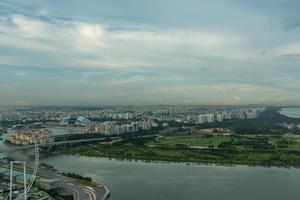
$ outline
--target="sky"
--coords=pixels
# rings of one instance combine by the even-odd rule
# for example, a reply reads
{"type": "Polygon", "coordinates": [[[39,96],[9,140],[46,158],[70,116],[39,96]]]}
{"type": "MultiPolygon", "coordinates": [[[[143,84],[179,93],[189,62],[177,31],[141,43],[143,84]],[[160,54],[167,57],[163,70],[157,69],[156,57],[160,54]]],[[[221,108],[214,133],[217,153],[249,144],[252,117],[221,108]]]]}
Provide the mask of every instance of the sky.
{"type": "Polygon", "coordinates": [[[68,0],[0,0],[0,105],[117,105],[180,104],[220,104],[224,105],[247,104],[263,104],[300,105],[300,1],[296,0],[155,0],[148,1],[134,0],[68,0]]]}

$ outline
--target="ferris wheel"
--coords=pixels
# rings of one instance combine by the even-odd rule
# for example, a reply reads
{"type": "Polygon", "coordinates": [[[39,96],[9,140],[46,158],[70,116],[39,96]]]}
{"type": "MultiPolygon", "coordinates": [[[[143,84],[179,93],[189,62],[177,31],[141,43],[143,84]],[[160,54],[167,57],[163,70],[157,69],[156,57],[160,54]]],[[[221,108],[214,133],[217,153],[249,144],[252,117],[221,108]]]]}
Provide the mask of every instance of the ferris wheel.
{"type": "Polygon", "coordinates": [[[11,130],[13,131],[17,129],[21,129],[25,130],[29,133],[31,134],[33,143],[34,153],[34,163],[33,168],[30,179],[29,180],[27,176],[26,163],[25,161],[10,161],[10,166],[9,175],[10,179],[9,186],[9,199],[11,200],[15,199],[20,200],[22,199],[27,200],[28,196],[27,194],[29,193],[36,179],[38,170],[39,162],[39,145],[37,139],[36,134],[31,131],[31,129],[26,126],[22,125],[15,125],[17,126],[13,126],[11,130]],[[14,177],[13,175],[14,171],[13,169],[14,165],[21,165],[19,164],[23,165],[23,187],[24,185],[23,193],[20,193],[17,197],[13,197],[13,181],[14,177]]]}

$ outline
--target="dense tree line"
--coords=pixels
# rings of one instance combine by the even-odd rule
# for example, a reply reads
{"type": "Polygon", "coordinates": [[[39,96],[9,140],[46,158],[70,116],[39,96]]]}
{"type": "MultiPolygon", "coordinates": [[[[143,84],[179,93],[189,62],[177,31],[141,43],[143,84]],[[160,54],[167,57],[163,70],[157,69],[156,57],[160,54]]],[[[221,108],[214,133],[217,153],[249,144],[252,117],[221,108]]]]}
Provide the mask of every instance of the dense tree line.
{"type": "MultiPolygon", "coordinates": [[[[278,112],[281,108],[277,107],[267,107],[265,111],[261,113],[259,117],[254,119],[232,120],[224,120],[223,122],[219,122],[202,124],[197,124],[196,127],[200,129],[209,128],[227,128],[233,130],[234,133],[241,134],[281,134],[286,132],[290,132],[296,134],[300,134],[300,130],[294,129],[290,130],[280,125],[286,123],[290,124],[291,123],[296,123],[294,124],[300,123],[300,119],[296,118],[286,117],[288,116],[283,115],[278,112]]],[[[173,122],[169,122],[169,125],[173,127],[181,127],[183,123],[173,122]]],[[[195,124],[185,124],[185,126],[195,126],[195,124]]]]}
{"type": "Polygon", "coordinates": [[[91,182],[93,180],[89,177],[84,177],[80,175],[73,173],[66,172],[62,172],[62,175],[65,176],[76,179],[86,180],[85,181],[91,182]]]}

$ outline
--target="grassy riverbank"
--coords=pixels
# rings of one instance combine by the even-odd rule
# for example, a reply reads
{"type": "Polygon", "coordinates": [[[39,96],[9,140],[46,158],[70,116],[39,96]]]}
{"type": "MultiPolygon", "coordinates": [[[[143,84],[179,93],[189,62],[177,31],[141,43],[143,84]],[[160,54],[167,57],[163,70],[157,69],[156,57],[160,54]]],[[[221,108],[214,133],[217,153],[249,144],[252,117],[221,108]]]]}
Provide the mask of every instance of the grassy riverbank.
{"type": "Polygon", "coordinates": [[[132,137],[115,144],[111,145],[93,144],[69,147],[60,149],[59,153],[63,154],[88,156],[99,157],[106,157],[126,159],[133,159],[149,161],[155,160],[160,161],[185,162],[204,163],[229,164],[257,165],[270,166],[300,166],[300,139],[296,136],[278,136],[273,135],[267,136],[245,135],[239,135],[223,136],[215,135],[213,136],[195,135],[156,137],[132,137]]]}
{"type": "Polygon", "coordinates": [[[59,149],[54,149],[57,154],[67,154],[100,157],[108,157],[124,159],[133,159],[149,161],[155,160],[160,161],[205,163],[228,164],[258,165],[269,166],[300,166],[300,133],[298,128],[289,129],[281,125],[287,123],[292,123],[296,124],[300,123],[300,119],[290,118],[279,113],[280,108],[275,108],[269,107],[259,118],[248,120],[241,120],[225,121],[221,123],[216,123],[200,125],[191,130],[178,129],[178,130],[163,136],[157,136],[157,131],[153,136],[140,133],[133,135],[124,135],[122,141],[109,145],[105,145],[98,143],[64,147],[59,149]],[[236,133],[234,134],[205,134],[202,130],[206,128],[225,128],[236,133]],[[294,134],[283,134],[288,132],[294,134]]]}

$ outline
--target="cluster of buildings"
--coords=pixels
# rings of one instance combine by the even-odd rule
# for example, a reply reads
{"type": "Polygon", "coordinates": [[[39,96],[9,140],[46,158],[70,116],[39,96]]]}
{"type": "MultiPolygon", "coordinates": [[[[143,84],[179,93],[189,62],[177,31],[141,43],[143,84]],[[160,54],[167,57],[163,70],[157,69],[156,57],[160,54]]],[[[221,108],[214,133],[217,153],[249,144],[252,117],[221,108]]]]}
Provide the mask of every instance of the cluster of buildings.
{"type": "Polygon", "coordinates": [[[18,112],[14,111],[3,111],[1,112],[0,113],[0,122],[3,121],[10,121],[10,122],[14,121],[18,121],[22,120],[22,114],[21,116],[18,112]]]}
{"type": "Polygon", "coordinates": [[[215,121],[215,115],[210,113],[208,114],[202,114],[198,115],[197,119],[197,123],[201,124],[206,123],[211,123],[215,121]]]}
{"type": "Polygon", "coordinates": [[[92,124],[92,123],[88,118],[81,116],[77,117],[73,117],[69,116],[68,117],[64,117],[62,121],[61,120],[61,125],[73,125],[82,126],[86,126],[90,124],[92,124]]]}
{"type": "Polygon", "coordinates": [[[288,129],[300,129],[300,123],[296,124],[298,123],[281,123],[283,124],[279,124],[279,125],[284,127],[288,129]]]}
{"type": "Polygon", "coordinates": [[[158,125],[152,122],[155,121],[164,127],[167,127],[174,122],[186,124],[201,124],[217,122],[221,122],[225,120],[234,120],[251,119],[259,117],[260,113],[264,112],[266,107],[258,106],[230,106],[232,107],[220,106],[163,106],[107,106],[88,108],[90,107],[49,107],[27,108],[18,108],[18,110],[0,110],[0,121],[19,121],[17,120],[40,122],[45,121],[54,126],[67,126],[73,131],[77,133],[101,133],[109,135],[112,134],[120,134],[130,132],[136,132],[140,130],[147,130],[158,125]]]}
{"type": "Polygon", "coordinates": [[[149,130],[153,127],[157,126],[158,125],[152,121],[154,120],[150,119],[145,119],[134,121],[125,122],[115,121],[94,122],[85,117],[80,116],[82,117],[64,117],[60,124],[63,125],[68,126],[73,130],[78,133],[98,133],[106,135],[120,135],[120,134],[137,132],[140,130],[149,130]]]}
{"type": "Polygon", "coordinates": [[[137,122],[133,122],[130,124],[118,124],[117,122],[113,121],[108,121],[95,125],[95,127],[94,132],[106,135],[118,135],[126,133],[129,133],[138,132],[139,129],[138,124],[137,122]]]}
{"type": "Polygon", "coordinates": [[[10,141],[12,144],[19,145],[28,145],[33,144],[35,143],[34,138],[34,134],[37,142],[37,143],[42,144],[50,143],[54,142],[54,138],[52,132],[48,129],[39,129],[34,131],[33,133],[24,127],[17,127],[17,128],[12,130],[12,132],[10,136],[10,141]]]}
{"type": "MultiPolygon", "coordinates": [[[[96,119],[100,119],[104,121],[115,120],[122,121],[131,120],[154,119],[161,121],[193,122],[198,123],[198,115],[205,114],[214,114],[214,121],[219,121],[225,119],[249,119],[257,117],[259,113],[265,110],[265,108],[261,106],[238,106],[234,107],[218,106],[166,106],[162,105],[160,106],[107,106],[88,108],[90,107],[48,107],[26,108],[22,108],[7,110],[0,110],[0,121],[16,121],[21,119],[25,121],[49,121],[78,120],[75,118],[66,119],[66,116],[84,116],[87,118],[96,119]]],[[[210,115],[206,115],[207,121],[212,121],[212,117],[210,115]]],[[[200,122],[204,116],[200,116],[200,122]]]]}
{"type": "MultiPolygon", "coordinates": [[[[248,109],[246,110],[241,110],[238,112],[231,112],[213,113],[206,113],[200,114],[198,115],[196,120],[194,121],[198,124],[210,123],[217,122],[221,122],[224,120],[234,120],[253,119],[259,117],[259,114],[264,110],[254,109],[248,109]]],[[[186,120],[186,121],[190,122],[191,121],[191,117],[187,117],[186,120]]]]}
{"type": "Polygon", "coordinates": [[[131,122],[130,124],[119,124],[118,122],[114,121],[109,121],[95,125],[95,133],[101,133],[107,135],[117,135],[126,133],[130,133],[137,132],[140,130],[149,130],[153,127],[157,126],[157,124],[152,121],[154,120],[150,119],[145,119],[143,120],[131,122]]]}
{"type": "Polygon", "coordinates": [[[136,113],[128,112],[124,112],[119,113],[112,113],[105,116],[108,118],[117,119],[121,119],[130,120],[136,118],[137,118],[137,117],[136,113]]]}

